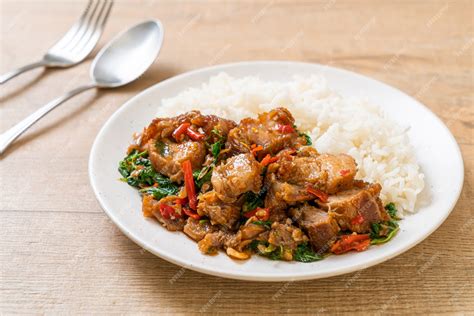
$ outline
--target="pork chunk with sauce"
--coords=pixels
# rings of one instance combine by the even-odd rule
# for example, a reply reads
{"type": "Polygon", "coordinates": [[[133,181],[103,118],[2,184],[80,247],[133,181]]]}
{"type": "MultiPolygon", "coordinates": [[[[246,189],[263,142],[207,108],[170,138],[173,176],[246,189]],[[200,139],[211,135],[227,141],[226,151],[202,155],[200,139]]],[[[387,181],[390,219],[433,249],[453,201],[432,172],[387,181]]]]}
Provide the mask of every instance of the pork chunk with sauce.
{"type": "Polygon", "coordinates": [[[305,204],[300,207],[290,209],[289,214],[307,234],[313,248],[318,252],[323,253],[327,251],[335,240],[340,229],[336,221],[328,213],[307,204],[305,204]]]}
{"type": "MultiPolygon", "coordinates": [[[[216,141],[215,137],[219,136],[210,131],[215,130],[222,136],[226,137],[230,130],[236,126],[235,121],[224,119],[214,115],[204,115],[197,111],[191,111],[178,116],[170,118],[155,118],[143,131],[140,138],[139,145],[143,147],[151,140],[160,140],[173,137],[173,133],[182,123],[189,123],[191,129],[197,132],[201,131],[210,138],[210,142],[216,141]]],[[[186,140],[189,137],[185,137],[186,140]]]]}
{"type": "Polygon", "coordinates": [[[217,228],[212,225],[211,225],[209,221],[203,221],[188,217],[188,218],[185,225],[183,229],[183,232],[192,239],[196,241],[199,241],[203,239],[207,233],[214,232],[217,228]]]}
{"type": "Polygon", "coordinates": [[[355,181],[353,189],[342,191],[334,195],[330,195],[326,203],[319,201],[318,203],[324,210],[328,211],[328,214],[335,219],[342,230],[348,230],[360,233],[366,233],[370,231],[370,224],[390,220],[390,217],[384,208],[379,197],[381,189],[381,184],[372,184],[360,181],[355,181]]]}
{"type": "MultiPolygon", "coordinates": [[[[181,217],[180,210],[177,210],[176,215],[178,216],[172,216],[167,218],[161,214],[160,207],[160,203],[166,203],[165,198],[160,201],[155,200],[152,195],[144,195],[142,203],[142,211],[145,217],[154,217],[167,229],[171,231],[182,231],[186,223],[185,219],[181,217]]],[[[173,197],[174,200],[177,197],[173,197]]]]}
{"type": "Polygon", "coordinates": [[[293,147],[307,144],[306,140],[298,134],[294,127],[295,120],[289,111],[284,108],[277,108],[275,109],[258,115],[256,119],[250,118],[246,118],[241,121],[238,126],[231,130],[228,135],[226,146],[233,154],[238,153],[247,153],[251,151],[251,145],[262,146],[262,150],[255,152],[259,161],[268,154],[275,155],[281,150],[287,147],[293,147]]]}
{"type": "Polygon", "coordinates": [[[284,209],[289,206],[306,201],[314,200],[315,196],[307,191],[309,186],[330,194],[336,193],[339,190],[350,188],[352,186],[357,169],[355,161],[349,155],[327,155],[329,154],[320,155],[314,148],[308,147],[303,147],[300,151],[295,154],[286,151],[278,156],[279,160],[269,166],[265,180],[265,185],[268,189],[268,193],[265,200],[265,207],[278,210],[284,209]]]}
{"type": "Polygon", "coordinates": [[[148,151],[150,160],[154,169],[158,172],[169,177],[172,182],[182,183],[184,179],[181,163],[190,159],[193,169],[200,169],[205,160],[206,154],[206,148],[204,143],[193,141],[186,141],[178,143],[168,140],[150,140],[146,147],[148,151]]]}
{"type": "Polygon", "coordinates": [[[211,182],[217,195],[222,201],[231,202],[235,201],[242,194],[250,191],[256,193],[260,191],[262,184],[262,167],[251,154],[240,154],[227,159],[224,164],[223,163],[215,168],[212,173],[211,182]]]}
{"type": "Polygon", "coordinates": [[[198,199],[198,203],[197,210],[198,214],[202,216],[206,216],[210,219],[212,224],[219,224],[224,226],[228,228],[233,228],[234,225],[238,220],[240,216],[241,205],[242,203],[238,201],[232,203],[228,203],[224,202],[219,198],[217,193],[213,190],[200,195],[199,195],[198,199]]]}

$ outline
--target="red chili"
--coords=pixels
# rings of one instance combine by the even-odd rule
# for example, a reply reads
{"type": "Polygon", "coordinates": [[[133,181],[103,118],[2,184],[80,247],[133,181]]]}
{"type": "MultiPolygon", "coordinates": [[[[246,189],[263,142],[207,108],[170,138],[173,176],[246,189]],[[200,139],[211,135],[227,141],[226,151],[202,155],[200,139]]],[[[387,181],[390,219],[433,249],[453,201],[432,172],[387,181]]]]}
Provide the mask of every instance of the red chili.
{"type": "Polygon", "coordinates": [[[286,134],[291,133],[293,133],[295,130],[293,126],[288,124],[286,125],[279,125],[278,130],[279,131],[282,133],[286,134]]]}
{"type": "Polygon", "coordinates": [[[341,236],[340,240],[333,244],[330,251],[336,254],[341,254],[347,252],[351,250],[362,251],[366,250],[370,244],[370,238],[368,234],[361,234],[357,235],[345,235],[341,236]]]}
{"type": "Polygon", "coordinates": [[[181,136],[185,133],[186,133],[187,129],[190,127],[190,123],[183,123],[177,128],[176,128],[172,134],[172,136],[176,141],[180,141],[181,140],[181,136]]]}
{"type": "Polygon", "coordinates": [[[190,217],[194,219],[198,220],[202,217],[201,216],[194,212],[186,208],[182,208],[183,212],[190,217]]]}
{"type": "Polygon", "coordinates": [[[159,207],[159,210],[162,216],[166,219],[170,219],[171,217],[180,218],[181,216],[181,214],[177,213],[175,209],[172,207],[166,204],[162,203],[159,207]]]}
{"type": "Polygon", "coordinates": [[[262,166],[266,166],[274,162],[278,161],[278,157],[272,157],[270,156],[272,155],[268,154],[262,159],[261,164],[262,166]]]}
{"type": "Polygon", "coordinates": [[[242,215],[247,218],[249,218],[255,216],[260,220],[264,220],[265,221],[269,219],[270,213],[270,209],[268,208],[262,208],[258,207],[252,211],[246,212],[242,215]]]}
{"type": "Polygon", "coordinates": [[[243,213],[243,216],[247,218],[249,218],[255,216],[256,212],[257,212],[258,208],[254,209],[254,210],[243,213]]]}
{"type": "Polygon", "coordinates": [[[256,155],[256,154],[258,151],[262,151],[264,149],[262,145],[258,145],[258,146],[255,144],[254,143],[251,147],[251,152],[255,157],[256,155]]]}
{"type": "Polygon", "coordinates": [[[328,194],[318,189],[314,188],[310,186],[307,187],[307,192],[314,195],[320,199],[323,203],[325,203],[327,202],[329,197],[328,194]]]}
{"type": "Polygon", "coordinates": [[[360,214],[359,214],[351,220],[351,224],[354,225],[359,225],[363,223],[364,221],[364,217],[360,214]]]}
{"type": "Polygon", "coordinates": [[[186,131],[186,133],[192,140],[197,141],[203,140],[206,136],[205,134],[202,134],[193,130],[189,127],[188,127],[186,131]]]}
{"type": "Polygon", "coordinates": [[[350,173],[350,170],[348,169],[342,169],[344,170],[340,170],[339,172],[341,176],[344,176],[350,173]]]}
{"type": "Polygon", "coordinates": [[[183,206],[184,205],[187,203],[187,198],[178,198],[175,200],[175,204],[183,206]]]}
{"type": "Polygon", "coordinates": [[[187,161],[182,162],[182,168],[184,175],[185,188],[187,193],[187,197],[189,202],[189,205],[191,209],[196,210],[197,208],[197,198],[196,194],[192,168],[191,161],[189,160],[185,160],[187,161]]]}

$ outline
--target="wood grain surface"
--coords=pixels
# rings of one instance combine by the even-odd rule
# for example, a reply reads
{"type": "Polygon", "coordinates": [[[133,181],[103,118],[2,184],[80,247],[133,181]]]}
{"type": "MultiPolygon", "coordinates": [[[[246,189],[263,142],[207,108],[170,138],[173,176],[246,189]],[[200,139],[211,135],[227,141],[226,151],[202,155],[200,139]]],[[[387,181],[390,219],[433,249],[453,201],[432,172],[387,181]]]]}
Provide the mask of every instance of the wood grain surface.
{"type": "MultiPolygon", "coordinates": [[[[474,140],[473,1],[407,1],[350,0],[294,1],[181,1],[117,1],[99,47],[120,30],[148,18],[160,18],[166,27],[165,43],[159,59],[145,76],[129,86],[113,91],[91,91],[74,98],[52,113],[19,139],[0,160],[1,192],[0,213],[0,314],[46,313],[201,314],[415,314],[474,314],[474,222],[473,218],[474,180],[474,140]],[[183,269],[147,253],[122,234],[102,211],[93,194],[88,179],[88,155],[95,136],[108,117],[127,100],[149,86],[186,71],[215,64],[238,61],[263,60],[293,60],[327,64],[359,72],[390,84],[420,100],[442,119],[455,136],[461,148],[465,165],[465,181],[461,197],[453,212],[442,226],[421,244],[392,260],[356,273],[326,279],[291,283],[262,283],[228,280],[183,269]]],[[[4,1],[0,2],[1,33],[0,72],[34,61],[69,28],[86,5],[83,1],[4,1]]],[[[89,60],[75,67],[62,70],[37,70],[23,75],[0,87],[0,132],[5,130],[54,97],[88,81],[89,60]]]]}

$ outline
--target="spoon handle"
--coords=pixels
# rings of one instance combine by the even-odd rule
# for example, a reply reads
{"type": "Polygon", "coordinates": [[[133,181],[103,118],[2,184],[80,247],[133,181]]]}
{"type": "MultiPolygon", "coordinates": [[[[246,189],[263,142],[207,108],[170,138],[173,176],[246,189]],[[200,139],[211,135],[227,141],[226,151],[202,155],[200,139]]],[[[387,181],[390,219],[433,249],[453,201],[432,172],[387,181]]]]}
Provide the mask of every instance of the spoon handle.
{"type": "Polygon", "coordinates": [[[53,100],[42,107],[24,119],[2,134],[0,136],[0,156],[8,148],[10,144],[30,127],[40,119],[52,110],[67,100],[76,95],[91,88],[95,88],[97,84],[89,84],[72,90],[64,95],[53,100]]]}
{"type": "Polygon", "coordinates": [[[46,64],[42,59],[41,61],[35,62],[24,66],[14,70],[10,71],[9,72],[2,75],[0,75],[0,84],[2,84],[22,73],[38,67],[45,66],[46,64]]]}

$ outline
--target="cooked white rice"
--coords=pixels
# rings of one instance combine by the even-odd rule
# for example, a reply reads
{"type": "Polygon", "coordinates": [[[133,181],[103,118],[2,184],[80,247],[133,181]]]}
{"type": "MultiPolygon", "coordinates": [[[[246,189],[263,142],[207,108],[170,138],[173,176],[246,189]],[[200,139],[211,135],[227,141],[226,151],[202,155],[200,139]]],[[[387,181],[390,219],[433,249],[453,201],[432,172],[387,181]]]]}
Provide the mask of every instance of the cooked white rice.
{"type": "Polygon", "coordinates": [[[190,88],[171,98],[164,99],[158,109],[158,116],[163,117],[173,116],[194,109],[199,110],[205,114],[213,114],[238,121],[245,117],[255,117],[258,113],[282,106],[290,110],[296,120],[299,130],[308,132],[313,140],[313,146],[320,152],[335,153],[347,153],[355,158],[359,168],[357,178],[381,184],[383,188],[381,196],[384,203],[394,202],[402,214],[416,212],[415,205],[417,197],[424,187],[424,177],[416,160],[405,129],[385,117],[381,109],[366,100],[342,97],[328,87],[324,78],[318,76],[304,77],[296,77],[290,82],[274,82],[264,81],[256,77],[233,78],[224,73],[213,77],[199,88],[190,88]]]}

